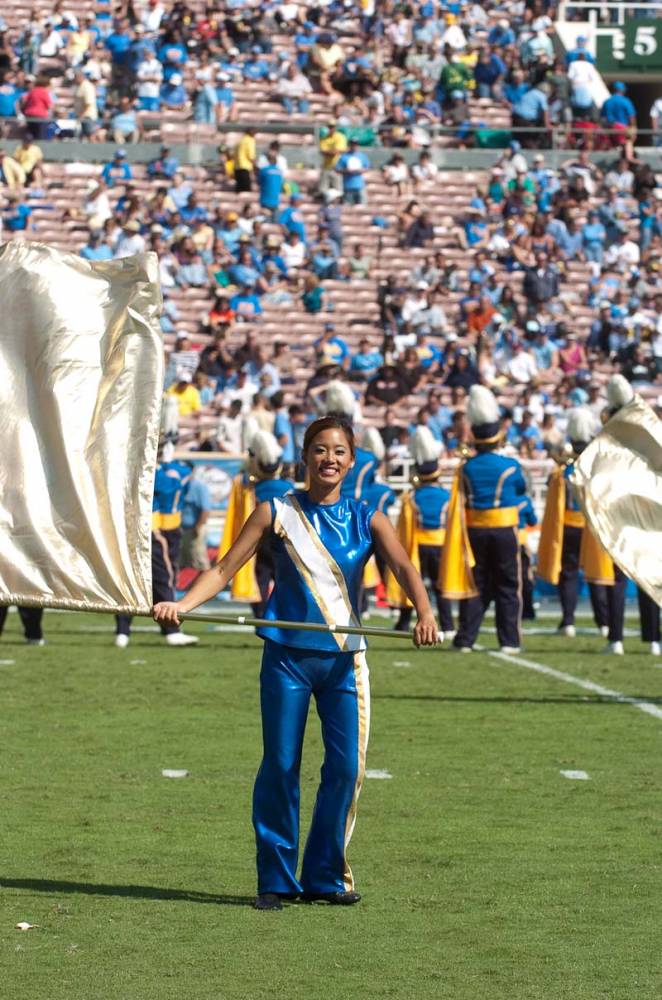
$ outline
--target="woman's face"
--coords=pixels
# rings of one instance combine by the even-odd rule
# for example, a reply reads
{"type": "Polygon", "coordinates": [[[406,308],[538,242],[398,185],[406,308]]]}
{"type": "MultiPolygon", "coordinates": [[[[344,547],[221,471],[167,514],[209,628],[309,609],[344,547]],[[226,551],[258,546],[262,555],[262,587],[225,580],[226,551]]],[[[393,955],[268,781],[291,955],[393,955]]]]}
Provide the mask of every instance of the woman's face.
{"type": "Polygon", "coordinates": [[[316,435],[311,442],[305,455],[305,459],[312,483],[327,486],[337,485],[343,480],[354,463],[354,459],[347,439],[341,428],[327,428],[316,435]]]}

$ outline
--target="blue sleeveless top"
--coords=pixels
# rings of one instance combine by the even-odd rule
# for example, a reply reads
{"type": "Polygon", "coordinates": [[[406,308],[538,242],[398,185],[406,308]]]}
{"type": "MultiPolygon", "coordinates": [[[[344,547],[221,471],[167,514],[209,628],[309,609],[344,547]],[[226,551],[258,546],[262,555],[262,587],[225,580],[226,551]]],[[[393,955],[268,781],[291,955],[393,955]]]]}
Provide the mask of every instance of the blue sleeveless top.
{"type": "MultiPolygon", "coordinates": [[[[374,550],[370,526],[374,511],[366,503],[345,497],[333,504],[314,504],[306,491],[295,491],[283,497],[271,499],[272,521],[269,544],[274,564],[275,583],[264,614],[265,619],[314,622],[339,626],[360,624],[359,594],[365,565],[374,550]]],[[[330,633],[320,633],[266,626],[257,630],[258,635],[287,646],[332,651],[358,651],[366,648],[365,637],[330,633]]]]}

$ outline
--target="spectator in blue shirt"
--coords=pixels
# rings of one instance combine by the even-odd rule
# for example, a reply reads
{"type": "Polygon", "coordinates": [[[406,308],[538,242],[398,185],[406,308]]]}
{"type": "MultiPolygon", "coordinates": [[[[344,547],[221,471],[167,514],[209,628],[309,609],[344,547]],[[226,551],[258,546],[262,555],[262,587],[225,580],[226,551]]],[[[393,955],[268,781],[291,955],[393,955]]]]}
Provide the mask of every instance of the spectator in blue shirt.
{"type": "Polygon", "coordinates": [[[189,196],[185,205],[181,207],[179,211],[180,217],[187,225],[192,225],[199,220],[207,221],[208,217],[208,213],[206,209],[198,203],[197,195],[193,191],[189,196]]]}
{"type": "Polygon", "coordinates": [[[177,171],[173,177],[173,182],[171,186],[168,190],[168,195],[176,207],[180,212],[188,203],[190,197],[193,193],[193,189],[191,184],[185,181],[181,172],[177,171]]]}
{"type": "Polygon", "coordinates": [[[286,277],[288,273],[288,269],[282,257],[279,252],[280,243],[276,236],[270,236],[267,240],[267,244],[266,249],[260,260],[260,268],[263,272],[268,264],[273,264],[277,269],[281,276],[286,277]]]}
{"type": "MultiPolygon", "coordinates": [[[[211,81],[201,82],[201,83],[195,95],[193,107],[193,115],[194,121],[200,124],[213,125],[217,124],[217,115],[218,101],[216,88],[211,81]]],[[[174,74],[171,78],[171,82],[178,75],[174,74]]]]}
{"type": "Polygon", "coordinates": [[[250,287],[242,287],[239,292],[230,298],[230,307],[235,312],[237,319],[250,320],[261,315],[263,310],[259,298],[250,287]]]}
{"type": "Polygon", "coordinates": [[[489,45],[501,48],[516,44],[516,38],[515,33],[512,29],[508,20],[504,18],[498,22],[488,33],[487,41],[489,45]]]}
{"type": "Polygon", "coordinates": [[[604,226],[599,220],[599,216],[596,210],[589,211],[587,220],[582,229],[583,250],[587,260],[594,262],[601,263],[604,255],[604,248],[607,236],[606,230],[604,226]]]}
{"type": "Polygon", "coordinates": [[[476,84],[476,93],[479,98],[488,98],[498,96],[499,85],[506,72],[506,66],[502,59],[488,48],[483,48],[480,53],[478,61],[474,69],[474,77],[476,84]]]}
{"type": "Polygon", "coordinates": [[[177,171],[179,167],[179,162],[177,158],[171,155],[170,146],[162,145],[159,157],[149,162],[146,169],[148,176],[155,178],[162,178],[171,179],[177,171]]]}
{"type": "Polygon", "coordinates": [[[98,231],[92,231],[89,236],[88,242],[80,251],[80,256],[84,259],[92,261],[99,261],[110,260],[114,257],[112,250],[109,245],[101,240],[102,233],[98,231]]]}
{"type": "Polygon", "coordinates": [[[549,127],[549,108],[545,84],[540,84],[530,89],[517,100],[512,106],[513,125],[549,127]]]}
{"type": "Polygon", "coordinates": [[[366,199],[365,190],[366,184],[364,174],[370,167],[370,162],[367,156],[359,150],[356,140],[350,140],[348,151],[341,155],[335,168],[337,172],[341,174],[343,183],[343,198],[346,203],[353,204],[364,204],[366,199]]]}
{"type": "Polygon", "coordinates": [[[208,282],[208,277],[207,270],[200,254],[193,251],[189,251],[183,257],[182,262],[176,272],[175,279],[177,285],[184,288],[191,287],[201,288],[206,286],[208,282]]]}
{"type": "Polygon", "coordinates": [[[515,69],[512,73],[510,82],[506,83],[503,88],[503,95],[505,99],[512,107],[519,102],[524,95],[531,89],[529,83],[524,80],[524,75],[522,69],[515,69]]]}
{"type": "Polygon", "coordinates": [[[219,71],[216,77],[216,85],[215,89],[217,118],[222,122],[236,119],[236,111],[234,103],[234,94],[230,84],[231,79],[230,74],[224,71],[219,71]]]}
{"type": "Polygon", "coordinates": [[[173,73],[168,80],[164,81],[160,88],[160,98],[162,105],[166,108],[173,110],[181,110],[188,104],[188,96],[186,90],[183,85],[183,76],[179,73],[173,73]]]}
{"type": "Polygon", "coordinates": [[[310,50],[315,43],[315,27],[314,23],[310,21],[306,21],[303,26],[297,32],[294,37],[294,43],[297,53],[296,60],[300,69],[304,69],[308,63],[310,50]]]}
{"type": "Polygon", "coordinates": [[[268,79],[271,72],[271,67],[268,61],[260,58],[262,54],[260,46],[253,46],[248,60],[244,63],[243,70],[243,74],[245,79],[258,81],[268,79]]]}
{"type": "Polygon", "coordinates": [[[568,50],[565,56],[566,65],[569,65],[573,62],[583,57],[588,62],[595,64],[595,59],[588,49],[588,40],[586,36],[578,36],[576,40],[576,44],[575,48],[568,50]]]}
{"type": "Polygon", "coordinates": [[[260,279],[260,272],[254,267],[249,249],[243,249],[240,252],[238,261],[230,266],[228,273],[231,280],[235,285],[247,287],[254,290],[260,279]]]}
{"type": "Polygon", "coordinates": [[[604,123],[612,128],[623,129],[636,127],[636,112],[632,102],[626,95],[626,85],[620,81],[616,81],[613,86],[613,94],[604,103],[601,110],[601,117],[604,123]]]}
{"type": "Polygon", "coordinates": [[[374,376],[383,363],[383,357],[380,352],[371,347],[368,338],[362,338],[359,343],[359,348],[357,353],[351,356],[349,371],[349,377],[353,380],[368,380],[374,376]]]}
{"type": "Polygon", "coordinates": [[[127,20],[119,19],[115,20],[112,33],[105,39],[105,44],[110,54],[113,71],[127,66],[129,50],[131,46],[132,40],[129,30],[129,24],[127,20]]]}
{"type": "Polygon", "coordinates": [[[28,228],[28,220],[32,210],[29,206],[21,203],[19,193],[11,190],[6,193],[5,197],[9,203],[3,212],[2,219],[5,228],[11,232],[23,231],[28,228]]]}
{"type": "Polygon", "coordinates": [[[290,205],[278,214],[276,221],[283,227],[287,235],[294,232],[305,244],[306,240],[305,222],[303,214],[299,206],[301,201],[301,196],[298,194],[293,194],[290,199],[290,205]]]}
{"type": "Polygon", "coordinates": [[[120,97],[118,109],[111,118],[110,126],[114,141],[118,143],[131,142],[137,142],[140,134],[140,129],[136,112],[130,97],[126,95],[120,97]]]}
{"type": "Polygon", "coordinates": [[[266,209],[273,214],[278,211],[281,196],[285,182],[284,175],[278,167],[276,153],[270,151],[267,156],[267,164],[258,171],[259,202],[261,207],[266,209]]]}
{"type": "Polygon", "coordinates": [[[132,179],[132,174],[130,166],[126,160],[126,152],[122,149],[118,149],[115,153],[113,160],[105,165],[102,170],[101,176],[106,185],[110,187],[117,183],[132,179]]]}
{"type": "Polygon", "coordinates": [[[173,74],[181,74],[184,66],[188,59],[188,51],[185,45],[182,41],[179,30],[175,28],[169,28],[165,35],[162,43],[157,52],[157,57],[162,64],[164,69],[164,80],[169,81],[173,74]]]}
{"type": "Polygon", "coordinates": [[[319,364],[332,363],[345,368],[349,365],[349,349],[345,341],[340,337],[335,335],[335,325],[332,323],[326,323],[321,337],[312,344],[316,359],[319,364]]]}
{"type": "Polygon", "coordinates": [[[15,118],[17,113],[17,104],[22,92],[14,84],[14,75],[10,71],[6,71],[1,78],[0,87],[0,117],[15,118]]]}

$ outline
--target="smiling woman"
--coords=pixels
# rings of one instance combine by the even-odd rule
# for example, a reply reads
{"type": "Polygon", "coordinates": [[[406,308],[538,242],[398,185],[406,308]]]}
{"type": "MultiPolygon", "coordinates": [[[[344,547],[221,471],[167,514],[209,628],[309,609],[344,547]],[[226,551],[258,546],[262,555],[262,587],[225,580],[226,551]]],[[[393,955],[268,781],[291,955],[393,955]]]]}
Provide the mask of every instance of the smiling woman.
{"type": "Polygon", "coordinates": [[[345,854],[354,826],[357,801],[364,774],[370,713],[365,637],[343,633],[343,627],[360,625],[359,596],[364,567],[376,547],[418,612],[413,638],[416,645],[435,645],[439,633],[424,584],[408,558],[387,518],[361,501],[341,496],[341,484],[355,461],[353,427],[340,417],[328,416],[314,422],[306,432],[303,451],[310,487],[260,504],[247,521],[235,543],[215,568],[203,573],[182,601],[157,604],[152,611],[158,622],[178,622],[178,614],[189,612],[222,590],[262,542],[268,542],[273,558],[275,583],[264,616],[275,623],[257,630],[265,642],[260,675],[264,754],[254,788],[253,819],[257,843],[258,909],[279,910],[285,897],[349,905],[360,901],[345,854]],[[300,874],[298,878],[299,772],[306,719],[312,694],[316,698],[325,750],[321,780],[300,874]],[[314,622],[329,625],[328,633],[278,628],[278,620],[314,622]]]}

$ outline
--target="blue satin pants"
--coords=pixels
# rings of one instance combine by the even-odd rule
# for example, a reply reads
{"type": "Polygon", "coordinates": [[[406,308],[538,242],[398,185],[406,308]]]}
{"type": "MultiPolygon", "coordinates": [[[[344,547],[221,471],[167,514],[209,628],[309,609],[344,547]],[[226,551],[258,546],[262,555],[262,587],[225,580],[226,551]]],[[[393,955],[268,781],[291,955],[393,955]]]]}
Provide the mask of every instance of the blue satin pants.
{"type": "Polygon", "coordinates": [[[355,885],[345,854],[353,829],[357,801],[364,773],[369,724],[369,696],[368,671],[364,653],[329,652],[291,647],[265,640],[261,673],[261,701],[264,753],[255,784],[253,802],[253,824],[256,832],[258,893],[300,894],[351,891],[355,885]],[[299,846],[299,777],[304,733],[311,696],[315,696],[325,751],[320,784],[304,854],[300,878],[297,878],[299,846]]]}

